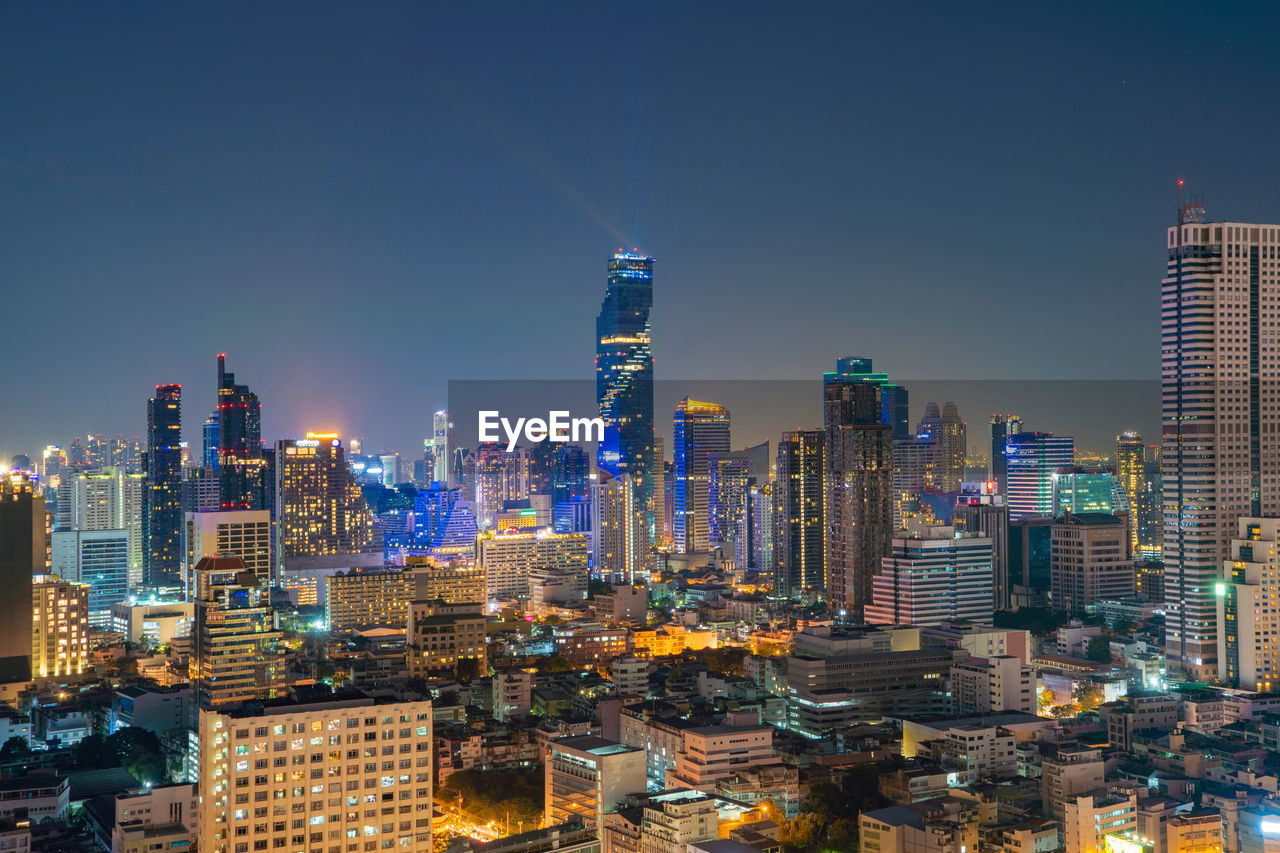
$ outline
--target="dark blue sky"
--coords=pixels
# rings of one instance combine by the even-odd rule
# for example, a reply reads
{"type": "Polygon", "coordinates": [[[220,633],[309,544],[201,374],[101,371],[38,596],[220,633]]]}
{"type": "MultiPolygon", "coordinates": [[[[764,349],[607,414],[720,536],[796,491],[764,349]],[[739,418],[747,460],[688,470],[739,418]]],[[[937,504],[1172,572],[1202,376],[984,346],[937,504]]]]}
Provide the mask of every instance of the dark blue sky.
{"type": "Polygon", "coordinates": [[[789,4],[635,3],[383,4],[6,4],[0,11],[0,262],[7,347],[0,365],[0,453],[28,450],[87,431],[139,433],[150,388],[160,381],[185,384],[186,438],[212,406],[215,352],[262,397],[267,438],[325,425],[366,436],[370,445],[415,451],[452,378],[588,378],[607,254],[634,245],[658,257],[653,323],[659,378],[812,378],[841,354],[869,355],[894,376],[960,378],[1154,378],[1158,359],[1158,285],[1178,174],[1205,196],[1211,219],[1280,220],[1277,9],[1260,4],[789,4]]]}

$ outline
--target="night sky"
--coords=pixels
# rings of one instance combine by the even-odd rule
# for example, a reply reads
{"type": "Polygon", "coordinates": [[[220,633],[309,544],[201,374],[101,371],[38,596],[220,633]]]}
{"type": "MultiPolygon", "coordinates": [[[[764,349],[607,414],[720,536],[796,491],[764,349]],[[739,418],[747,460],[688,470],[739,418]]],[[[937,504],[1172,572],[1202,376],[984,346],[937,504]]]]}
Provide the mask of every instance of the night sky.
{"type": "MultiPolygon", "coordinates": [[[[1205,197],[1210,219],[1280,221],[1280,56],[1274,45],[1280,14],[1274,5],[1139,4],[361,3],[7,4],[0,8],[0,264],[7,345],[0,366],[0,455],[28,451],[87,432],[142,433],[146,399],[157,382],[183,383],[186,439],[213,406],[216,352],[262,399],[267,440],[322,427],[367,437],[367,446],[416,453],[451,379],[589,379],[607,255],[621,246],[656,255],[654,339],[658,378],[814,378],[840,355],[868,355],[900,378],[1155,378],[1158,366],[1158,290],[1179,175],[1205,197]]],[[[963,412],[974,431],[988,412],[963,412]]]]}

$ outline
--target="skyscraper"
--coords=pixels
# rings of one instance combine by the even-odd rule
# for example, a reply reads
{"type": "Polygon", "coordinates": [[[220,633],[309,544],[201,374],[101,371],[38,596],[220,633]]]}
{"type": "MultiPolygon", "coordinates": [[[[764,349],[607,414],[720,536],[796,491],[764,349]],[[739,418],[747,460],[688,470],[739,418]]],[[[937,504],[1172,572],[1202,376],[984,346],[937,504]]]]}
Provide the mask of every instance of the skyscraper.
{"type": "Polygon", "coordinates": [[[966,425],[959,415],[955,402],[947,402],[940,413],[936,403],[928,402],[915,434],[919,440],[932,440],[934,445],[932,480],[928,485],[932,490],[945,493],[959,492],[963,481],[967,448],[966,425]]]}
{"type": "Polygon", "coordinates": [[[308,433],[305,439],[279,441],[276,445],[276,559],[281,570],[320,568],[349,568],[357,566],[382,565],[381,549],[374,544],[372,517],[361,490],[347,464],[341,440],[335,433],[308,433]]]}
{"type": "Polygon", "coordinates": [[[645,556],[654,537],[653,495],[655,485],[653,480],[655,445],[653,367],[650,333],[650,312],[653,302],[652,278],[654,258],[620,252],[609,259],[607,290],[597,321],[595,369],[599,413],[605,424],[604,439],[598,446],[598,466],[614,476],[629,472],[634,487],[638,489],[638,502],[644,512],[645,556]]]}
{"type": "Polygon", "coordinates": [[[991,416],[991,450],[990,469],[991,479],[996,483],[998,493],[1008,496],[1007,479],[1006,447],[1008,436],[1021,433],[1022,420],[1016,415],[996,413],[991,416]]]}
{"type": "Polygon", "coordinates": [[[698,401],[685,397],[677,406],[674,415],[673,449],[675,470],[674,493],[674,547],[680,554],[707,551],[710,546],[710,532],[708,494],[711,454],[727,453],[730,448],[730,414],[728,409],[716,403],[698,401]]]}
{"type": "Polygon", "coordinates": [[[642,568],[641,542],[644,538],[641,532],[644,521],[644,513],[637,505],[636,489],[630,481],[630,474],[616,477],[601,469],[593,486],[594,502],[592,541],[595,575],[612,582],[633,583],[642,568]]]}
{"type": "Polygon", "coordinates": [[[94,628],[109,629],[111,622],[112,608],[127,597],[129,569],[129,534],[125,529],[60,530],[52,533],[52,572],[65,580],[87,585],[89,622],[94,628]]]}
{"type": "Polygon", "coordinates": [[[1162,283],[1162,399],[1164,540],[1167,662],[1169,669],[1206,681],[1217,675],[1218,631],[1214,590],[1237,518],[1280,516],[1280,388],[1275,379],[1280,370],[1280,355],[1274,341],[1280,322],[1280,226],[1237,222],[1205,223],[1203,205],[1179,207],[1177,226],[1167,229],[1167,271],[1162,283]]]}
{"type": "Polygon", "coordinates": [[[27,681],[31,676],[32,632],[32,575],[44,575],[47,569],[47,525],[44,499],[37,492],[29,475],[20,471],[10,471],[0,482],[0,588],[4,589],[0,597],[0,683],[27,681]]]}
{"type": "Polygon", "coordinates": [[[219,424],[219,412],[215,410],[204,420],[202,436],[203,439],[201,467],[208,468],[216,474],[218,470],[219,444],[220,439],[219,424]]]}
{"type": "Polygon", "coordinates": [[[821,429],[784,432],[777,450],[773,502],[774,521],[773,538],[775,584],[781,593],[794,597],[804,589],[826,589],[824,541],[825,521],[824,508],[825,434],[821,429]]]}
{"type": "Polygon", "coordinates": [[[221,508],[225,510],[253,510],[266,508],[266,461],[262,453],[261,434],[261,406],[258,397],[245,386],[236,384],[235,375],[225,370],[225,353],[217,356],[218,372],[217,408],[219,457],[217,466],[220,478],[221,508]]]}
{"type": "Polygon", "coordinates": [[[49,678],[81,675],[87,670],[90,588],[88,584],[48,575],[38,575],[32,581],[32,596],[26,606],[31,613],[23,626],[26,630],[28,646],[32,654],[31,670],[33,678],[49,678]]]}
{"type": "Polygon", "coordinates": [[[892,454],[892,427],[882,420],[881,392],[875,383],[856,380],[830,382],[824,388],[826,564],[829,607],[835,615],[861,618],[863,606],[871,601],[872,579],[879,570],[882,558],[888,555],[893,529],[892,454]]]}
{"type": "Polygon", "coordinates": [[[868,382],[880,388],[881,421],[891,427],[894,439],[907,439],[913,436],[909,421],[909,396],[907,387],[890,383],[887,374],[873,372],[872,359],[861,357],[842,357],[837,360],[836,371],[824,372],[824,385],[840,382],[868,382]]]}
{"type": "Polygon", "coordinates": [[[1140,433],[1130,431],[1118,435],[1116,439],[1115,462],[1115,475],[1119,485],[1127,497],[1131,513],[1130,519],[1131,551],[1136,555],[1139,551],[1140,531],[1145,517],[1148,513],[1149,494],[1146,488],[1145,465],[1145,450],[1140,433]]]}
{"type": "Polygon", "coordinates": [[[283,635],[275,626],[268,588],[262,585],[239,557],[205,557],[194,567],[195,609],[189,672],[192,691],[200,708],[207,709],[271,698],[280,694],[285,687],[285,664],[280,642],[283,635]]]}
{"type": "Polygon", "coordinates": [[[143,551],[143,517],[142,506],[145,483],[145,475],[127,472],[119,468],[104,468],[93,472],[66,473],[59,487],[59,515],[65,522],[61,529],[82,531],[120,529],[128,530],[129,566],[129,585],[132,590],[142,583],[143,551]]]}
{"type": "Polygon", "coordinates": [[[452,470],[453,451],[456,445],[454,433],[454,424],[451,413],[446,410],[440,410],[434,413],[433,424],[433,435],[431,447],[433,467],[433,480],[449,486],[456,484],[452,470]]]}
{"type": "Polygon", "coordinates": [[[1047,516],[1053,513],[1054,474],[1062,468],[1074,466],[1074,441],[1072,437],[1043,432],[1022,432],[1008,434],[1005,447],[1006,481],[1005,487],[1006,503],[1009,507],[1011,521],[1034,516],[1047,516]]]}
{"type": "Polygon", "coordinates": [[[181,385],[156,385],[155,396],[148,401],[148,434],[144,468],[146,479],[143,494],[143,582],[149,586],[172,585],[180,581],[182,512],[181,507],[182,471],[180,440],[181,430],[181,385]]]}
{"type": "Polygon", "coordinates": [[[872,599],[864,609],[867,623],[902,625],[937,625],[944,621],[971,620],[986,623],[992,619],[992,540],[981,533],[959,532],[948,526],[931,526],[912,520],[907,530],[897,532],[891,542],[891,553],[883,558],[879,573],[874,577],[872,599]]]}
{"type": "Polygon", "coordinates": [[[990,493],[985,487],[981,493],[961,495],[953,511],[954,526],[959,531],[982,534],[992,541],[992,593],[993,605],[996,610],[1008,610],[1011,603],[1011,586],[1009,552],[1009,512],[1002,495],[990,493]]]}

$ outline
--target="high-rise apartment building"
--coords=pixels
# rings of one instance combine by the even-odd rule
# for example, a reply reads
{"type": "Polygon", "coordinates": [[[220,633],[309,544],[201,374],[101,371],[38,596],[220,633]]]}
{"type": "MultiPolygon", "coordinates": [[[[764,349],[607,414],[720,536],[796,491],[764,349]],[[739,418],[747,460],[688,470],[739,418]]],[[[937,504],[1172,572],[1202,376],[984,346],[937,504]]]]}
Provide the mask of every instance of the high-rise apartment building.
{"type": "Polygon", "coordinates": [[[1125,518],[1105,513],[1068,514],[1052,523],[1050,569],[1053,608],[1082,615],[1088,607],[1102,600],[1113,600],[1134,595],[1136,591],[1136,574],[1133,562],[1128,552],[1127,529],[1125,518]]]}
{"type": "Polygon", "coordinates": [[[992,583],[992,540],[980,534],[959,534],[950,526],[928,526],[912,520],[906,530],[895,532],[890,554],[882,559],[882,569],[872,580],[872,600],[864,609],[865,622],[877,624],[930,626],[960,619],[988,623],[993,614],[992,583]]]}
{"type": "Polygon", "coordinates": [[[727,453],[730,449],[730,414],[728,409],[716,403],[698,401],[685,397],[677,406],[674,417],[673,449],[675,470],[673,523],[674,547],[678,553],[705,552],[710,548],[710,529],[708,495],[710,480],[710,459],[713,454],[727,453]]]}
{"type": "Polygon", "coordinates": [[[373,520],[360,488],[348,466],[341,440],[334,433],[310,433],[303,439],[277,441],[276,446],[276,559],[282,571],[382,565],[382,551],[374,541],[373,520]]]}
{"type": "Polygon", "coordinates": [[[155,396],[148,401],[147,418],[148,423],[147,446],[143,468],[146,477],[143,495],[142,526],[144,583],[149,586],[175,585],[179,583],[182,560],[181,545],[182,512],[181,507],[182,474],[181,451],[181,385],[156,385],[155,396]]]}
{"type": "Polygon", "coordinates": [[[28,680],[31,674],[32,637],[31,628],[32,577],[47,574],[49,556],[47,515],[44,500],[29,475],[23,471],[13,470],[0,479],[0,584],[5,592],[0,595],[0,684],[28,680]]]}
{"type": "Polygon", "coordinates": [[[487,671],[486,618],[483,613],[483,604],[478,602],[450,604],[442,601],[419,600],[409,603],[406,648],[408,674],[412,678],[428,677],[448,672],[457,675],[462,667],[471,666],[471,675],[484,675],[487,671]]]}
{"type": "Polygon", "coordinates": [[[407,625],[409,602],[415,598],[415,578],[412,571],[398,569],[338,572],[328,579],[326,586],[326,612],[329,630],[335,632],[344,632],[364,628],[378,627],[399,629],[407,625]]]}
{"type": "Polygon", "coordinates": [[[593,567],[596,575],[611,582],[632,583],[645,566],[644,547],[648,540],[644,533],[645,513],[638,503],[638,492],[628,473],[616,477],[600,468],[593,488],[594,500],[592,539],[593,567]]]}
{"type": "Polygon", "coordinates": [[[824,386],[842,382],[864,382],[878,387],[881,404],[881,421],[891,427],[893,439],[899,440],[912,437],[909,419],[909,397],[907,388],[890,382],[887,374],[874,372],[872,359],[863,357],[842,357],[837,359],[836,370],[823,373],[824,386]]]}
{"type": "Polygon", "coordinates": [[[803,430],[784,433],[778,445],[773,500],[773,546],[775,583],[781,593],[794,596],[805,590],[826,589],[826,577],[824,544],[825,522],[825,433],[821,430],[803,430]]]}
{"type": "Polygon", "coordinates": [[[197,844],[202,853],[231,853],[258,850],[399,850],[414,853],[431,850],[433,732],[431,702],[375,698],[356,692],[325,694],[317,689],[298,688],[291,697],[216,711],[201,710],[198,723],[200,799],[197,844]]]}
{"type": "Polygon", "coordinates": [[[113,608],[128,596],[129,560],[129,536],[126,530],[99,529],[58,531],[53,532],[51,553],[52,572],[67,581],[88,585],[89,622],[96,629],[106,630],[110,628],[113,608]]]}
{"type": "Polygon", "coordinates": [[[448,486],[455,485],[452,469],[453,451],[456,446],[453,417],[448,410],[438,410],[433,416],[433,433],[431,448],[433,469],[432,480],[448,486]]]}
{"type": "Polygon", "coordinates": [[[1053,511],[1053,475],[1062,468],[1074,466],[1074,441],[1072,437],[1042,432],[1021,432],[1007,436],[1005,451],[1005,461],[1007,485],[1004,492],[1012,521],[1039,515],[1051,515],[1053,511]]]}
{"type": "Polygon", "coordinates": [[[143,551],[143,520],[142,507],[145,478],[141,473],[130,473],[121,468],[108,467],[94,471],[69,473],[64,476],[58,488],[59,500],[59,516],[65,520],[59,529],[87,531],[125,529],[128,533],[129,588],[136,588],[142,583],[143,551]]]}
{"type": "Polygon", "coordinates": [[[218,466],[220,480],[221,510],[251,510],[267,508],[267,461],[263,453],[261,438],[261,405],[257,396],[246,386],[235,383],[235,374],[225,371],[225,354],[219,354],[217,360],[218,466]]]}
{"type": "Polygon", "coordinates": [[[269,591],[239,557],[204,557],[194,568],[196,594],[189,675],[194,697],[201,708],[216,708],[281,695],[285,685],[284,658],[281,646],[282,632],[276,627],[269,591]]]}
{"type": "Polygon", "coordinates": [[[864,608],[871,600],[872,581],[889,549],[893,532],[892,453],[892,427],[882,421],[881,387],[870,381],[856,380],[828,382],[824,388],[825,466],[825,547],[828,602],[832,612],[841,617],[860,618],[864,608]]]}
{"type": "Polygon", "coordinates": [[[1149,514],[1150,494],[1147,489],[1147,480],[1145,474],[1145,450],[1140,433],[1129,431],[1116,436],[1115,461],[1115,476],[1119,487],[1127,498],[1131,514],[1130,537],[1132,554],[1139,554],[1140,532],[1143,518],[1149,514]]]}
{"type": "Polygon", "coordinates": [[[922,417],[917,426],[916,435],[918,439],[930,441],[934,444],[932,479],[928,486],[934,491],[945,493],[958,492],[964,479],[965,462],[967,451],[967,430],[965,422],[960,418],[956,403],[947,401],[940,412],[935,402],[927,403],[922,417]]]}
{"type": "Polygon", "coordinates": [[[650,333],[650,313],[653,303],[653,258],[619,251],[609,260],[607,291],[597,318],[595,369],[599,414],[605,423],[604,438],[597,446],[597,465],[616,477],[625,473],[632,474],[632,485],[638,490],[637,501],[645,515],[642,532],[646,537],[642,550],[647,564],[649,544],[654,538],[654,493],[655,449],[653,363],[650,333]]]}
{"type": "Polygon", "coordinates": [[[270,585],[274,576],[272,569],[272,526],[268,510],[229,510],[225,511],[187,513],[184,530],[184,581],[189,591],[195,590],[191,572],[203,557],[232,556],[241,557],[249,571],[253,572],[263,586],[270,585]]]}
{"type": "Polygon", "coordinates": [[[529,595],[530,574],[542,571],[581,575],[585,589],[585,579],[588,572],[586,538],[580,534],[559,534],[548,531],[535,533],[483,533],[477,538],[476,562],[484,569],[488,594],[492,597],[509,597],[529,595]]]}
{"type": "Polygon", "coordinates": [[[1226,683],[1245,689],[1269,693],[1280,687],[1280,615],[1276,603],[1280,590],[1280,557],[1276,554],[1280,543],[1280,519],[1242,517],[1238,521],[1238,536],[1232,539],[1228,556],[1223,565],[1223,581],[1215,584],[1216,616],[1218,643],[1219,678],[1226,683]]]}
{"type": "Polygon", "coordinates": [[[31,653],[31,673],[33,678],[53,678],[83,675],[88,669],[89,586],[55,576],[39,575],[31,582],[33,594],[29,604],[30,614],[21,626],[27,629],[27,640],[31,653]]]}
{"type": "Polygon", "coordinates": [[[426,600],[441,600],[450,604],[487,602],[485,570],[472,557],[459,557],[448,559],[418,556],[406,558],[405,571],[413,576],[411,599],[426,600]]]}
{"type": "Polygon", "coordinates": [[[1214,590],[1237,518],[1280,516],[1280,387],[1273,379],[1280,370],[1280,352],[1271,342],[1280,323],[1280,225],[1232,222],[1205,222],[1203,205],[1180,206],[1177,225],[1167,230],[1167,269],[1162,284],[1162,409],[1166,652],[1169,669],[1206,681],[1217,675],[1218,630],[1214,590]]]}

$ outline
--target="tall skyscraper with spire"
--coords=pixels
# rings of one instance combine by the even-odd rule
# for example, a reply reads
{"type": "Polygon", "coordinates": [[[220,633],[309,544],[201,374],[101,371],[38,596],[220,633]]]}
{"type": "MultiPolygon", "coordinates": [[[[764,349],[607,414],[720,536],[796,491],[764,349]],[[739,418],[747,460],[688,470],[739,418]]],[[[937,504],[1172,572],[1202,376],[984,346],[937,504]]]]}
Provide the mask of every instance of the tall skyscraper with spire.
{"type": "Polygon", "coordinates": [[[607,292],[597,319],[596,377],[599,414],[605,423],[604,440],[598,445],[598,467],[617,477],[628,473],[637,492],[636,501],[644,513],[645,553],[653,540],[654,520],[653,512],[655,453],[653,361],[650,336],[650,312],[653,301],[652,277],[654,258],[620,251],[609,260],[607,292]]]}
{"type": "MultiPolygon", "coordinates": [[[[1219,660],[1217,594],[1227,595],[1226,613],[1237,613],[1233,585],[1219,586],[1238,519],[1280,516],[1280,366],[1280,353],[1274,345],[1280,318],[1280,225],[1233,222],[1205,222],[1203,205],[1180,203],[1177,225],[1167,229],[1167,269],[1162,284],[1162,397],[1164,538],[1167,662],[1169,669],[1202,681],[1240,670],[1239,661],[1219,660]]],[[[1240,655],[1239,647],[1226,644],[1226,655],[1240,655]]]]}
{"type": "Polygon", "coordinates": [[[218,372],[217,404],[218,426],[218,469],[220,481],[220,503],[223,510],[266,509],[266,463],[261,442],[261,407],[259,399],[247,386],[235,384],[235,374],[225,371],[225,353],[217,356],[218,372]]]}
{"type": "Polygon", "coordinates": [[[181,414],[181,385],[156,385],[155,396],[148,401],[147,416],[147,448],[144,455],[144,471],[146,478],[143,490],[143,580],[147,586],[174,585],[179,584],[182,560],[181,536],[182,524],[181,493],[182,489],[181,414]]]}

